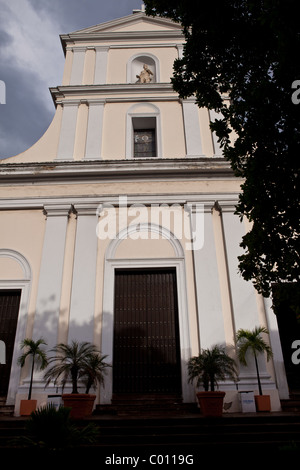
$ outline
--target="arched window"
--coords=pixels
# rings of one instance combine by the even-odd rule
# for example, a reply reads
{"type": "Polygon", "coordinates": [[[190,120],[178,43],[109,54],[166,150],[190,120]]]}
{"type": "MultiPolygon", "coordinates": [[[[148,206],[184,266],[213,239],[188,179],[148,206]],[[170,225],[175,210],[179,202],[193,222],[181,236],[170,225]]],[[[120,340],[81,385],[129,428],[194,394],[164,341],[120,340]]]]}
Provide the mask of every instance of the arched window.
{"type": "Polygon", "coordinates": [[[161,158],[162,154],[161,132],[160,115],[159,108],[152,104],[148,103],[140,103],[132,106],[127,112],[126,133],[126,158],[161,158]]]}
{"type": "Polygon", "coordinates": [[[139,77],[141,73],[146,69],[151,72],[148,72],[150,81],[148,82],[151,83],[160,82],[159,71],[159,61],[154,55],[146,53],[141,54],[137,54],[131,57],[127,65],[127,83],[135,83],[139,81],[139,77]]]}

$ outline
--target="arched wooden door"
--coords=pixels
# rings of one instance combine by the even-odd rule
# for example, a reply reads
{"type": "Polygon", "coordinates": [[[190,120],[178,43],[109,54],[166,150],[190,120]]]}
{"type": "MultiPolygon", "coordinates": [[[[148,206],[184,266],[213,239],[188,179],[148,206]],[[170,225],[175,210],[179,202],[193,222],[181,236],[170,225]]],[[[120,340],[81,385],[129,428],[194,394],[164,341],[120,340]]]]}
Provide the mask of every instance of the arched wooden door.
{"type": "Polygon", "coordinates": [[[115,277],[114,339],[113,352],[113,394],[181,394],[181,375],[178,312],[176,270],[163,268],[158,270],[150,269],[116,270],[115,277]]]}

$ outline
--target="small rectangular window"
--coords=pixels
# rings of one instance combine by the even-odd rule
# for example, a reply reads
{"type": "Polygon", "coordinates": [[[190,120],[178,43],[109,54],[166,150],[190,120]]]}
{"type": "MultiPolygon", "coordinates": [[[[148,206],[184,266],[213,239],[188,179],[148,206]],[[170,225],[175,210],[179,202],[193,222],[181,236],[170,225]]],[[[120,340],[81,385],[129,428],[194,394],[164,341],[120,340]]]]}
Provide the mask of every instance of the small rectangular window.
{"type": "Polygon", "coordinates": [[[132,120],[133,142],[133,158],[150,158],[157,157],[157,143],[156,122],[156,118],[151,116],[141,116],[137,117],[133,117],[132,120]]]}
{"type": "Polygon", "coordinates": [[[134,130],[134,158],[140,158],[147,157],[149,158],[157,156],[156,155],[155,129],[145,129],[141,130],[134,130]]]}

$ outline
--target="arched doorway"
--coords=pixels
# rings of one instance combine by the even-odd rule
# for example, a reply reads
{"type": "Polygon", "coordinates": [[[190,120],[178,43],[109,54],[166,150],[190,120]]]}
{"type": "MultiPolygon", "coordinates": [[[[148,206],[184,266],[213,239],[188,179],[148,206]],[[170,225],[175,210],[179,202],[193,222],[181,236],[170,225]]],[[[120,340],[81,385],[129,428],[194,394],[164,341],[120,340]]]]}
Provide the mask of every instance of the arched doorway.
{"type": "Polygon", "coordinates": [[[181,396],[181,371],[177,292],[176,272],[174,268],[149,269],[142,268],[140,269],[116,269],[115,275],[114,330],[113,363],[113,393],[118,395],[123,394],[152,394],[181,396]]]}
{"type": "MultiPolygon", "coordinates": [[[[127,384],[122,390],[125,394],[125,389],[131,393],[142,391],[149,393],[154,391],[153,385],[149,384],[157,373],[164,375],[162,371],[167,370],[170,363],[167,355],[172,354],[172,360],[173,392],[182,393],[182,400],[188,402],[193,401],[193,389],[188,383],[186,364],[190,356],[191,349],[186,291],[186,277],[184,252],[180,243],[169,231],[158,226],[142,224],[137,227],[131,226],[120,233],[111,243],[106,252],[106,259],[104,277],[103,298],[102,342],[101,347],[102,353],[111,358],[112,370],[108,372],[105,386],[100,395],[101,403],[111,403],[113,393],[121,392],[121,374],[122,363],[115,364],[116,350],[116,335],[120,336],[119,345],[123,340],[121,336],[126,336],[128,361],[135,369],[136,379],[139,374],[137,370],[137,362],[141,361],[147,374],[144,383],[140,385],[127,384]],[[127,243],[129,233],[144,230],[154,231],[162,236],[162,245],[164,249],[164,255],[156,257],[158,251],[152,251],[152,257],[142,257],[143,253],[150,253],[149,247],[154,240],[146,239],[140,240],[142,249],[138,258],[139,251],[136,247],[133,258],[127,243]],[[168,310],[172,319],[166,327],[169,331],[173,322],[172,336],[166,332],[157,336],[165,336],[159,347],[149,348],[148,336],[155,336],[150,314],[161,322],[165,322],[164,315],[168,310]],[[130,325],[130,316],[135,315],[137,302],[140,302],[138,318],[135,322],[148,323],[142,329],[139,340],[147,351],[148,356],[141,359],[143,347],[138,348],[140,357],[132,360],[134,348],[129,344],[134,341],[134,332],[130,325]],[[169,298],[172,297],[172,308],[168,308],[166,303],[158,298],[166,294],[166,290],[159,288],[164,275],[167,279],[169,298]],[[126,317],[123,315],[129,296],[134,304],[126,320],[127,324],[126,328],[120,322],[126,317]],[[172,347],[161,355],[160,349],[169,347],[167,340],[168,335],[172,337],[172,347]],[[147,307],[143,308],[142,301],[139,297],[148,296],[147,307]],[[122,290],[127,290],[126,296],[122,295],[118,284],[126,282],[127,287],[123,284],[122,290]],[[147,286],[148,282],[153,284],[148,293],[147,286]],[[163,358],[159,363],[157,359],[158,354],[163,358]],[[121,245],[123,249],[123,256],[119,251],[121,245]],[[119,368],[119,372],[114,372],[115,366],[119,368]],[[127,330],[120,335],[120,329],[127,330]],[[118,315],[120,320],[114,321],[118,315]],[[139,283],[139,288],[133,287],[139,283]]],[[[157,380],[155,386],[157,393],[171,392],[166,387],[166,379],[162,377],[161,381],[157,380]]],[[[139,242],[131,240],[132,246],[139,247],[139,242]]]]}
{"type": "Polygon", "coordinates": [[[9,383],[12,360],[15,341],[16,330],[18,321],[21,294],[21,290],[7,289],[0,289],[0,338],[3,342],[5,346],[5,362],[0,364],[0,397],[6,397],[8,389],[9,383]]]}
{"type": "Polygon", "coordinates": [[[0,364],[0,396],[6,399],[6,404],[14,404],[16,392],[19,384],[20,368],[17,362],[20,352],[19,344],[24,338],[31,281],[31,269],[29,264],[23,255],[14,250],[8,249],[0,249],[0,340],[4,342],[5,358],[5,364],[0,364]]]}

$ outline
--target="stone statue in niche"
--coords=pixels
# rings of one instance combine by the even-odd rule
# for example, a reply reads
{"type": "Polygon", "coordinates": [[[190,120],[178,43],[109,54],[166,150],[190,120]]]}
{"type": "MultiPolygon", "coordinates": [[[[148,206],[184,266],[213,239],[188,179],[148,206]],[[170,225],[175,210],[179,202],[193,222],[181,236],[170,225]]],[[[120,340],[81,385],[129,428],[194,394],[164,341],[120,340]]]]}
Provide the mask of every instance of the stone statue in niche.
{"type": "Polygon", "coordinates": [[[138,79],[136,83],[150,83],[152,80],[153,73],[152,72],[146,64],[144,64],[143,67],[143,69],[139,75],[135,75],[138,79]]]}

